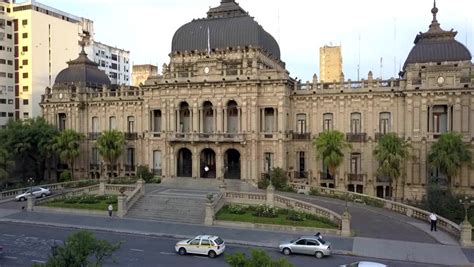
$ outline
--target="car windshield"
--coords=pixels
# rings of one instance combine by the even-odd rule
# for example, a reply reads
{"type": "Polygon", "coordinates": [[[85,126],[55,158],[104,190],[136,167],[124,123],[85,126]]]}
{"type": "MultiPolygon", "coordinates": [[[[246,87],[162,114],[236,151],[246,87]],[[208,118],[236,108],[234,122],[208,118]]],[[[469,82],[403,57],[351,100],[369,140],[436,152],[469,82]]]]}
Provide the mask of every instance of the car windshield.
{"type": "Polygon", "coordinates": [[[290,241],[290,243],[293,243],[299,240],[301,238],[299,237],[295,239],[290,241]]]}
{"type": "Polygon", "coordinates": [[[321,238],[316,239],[322,244],[324,244],[322,245],[326,244],[326,241],[325,241],[321,238]]]}
{"type": "Polygon", "coordinates": [[[224,243],[224,241],[219,237],[215,239],[214,242],[218,245],[220,245],[224,243]]]}

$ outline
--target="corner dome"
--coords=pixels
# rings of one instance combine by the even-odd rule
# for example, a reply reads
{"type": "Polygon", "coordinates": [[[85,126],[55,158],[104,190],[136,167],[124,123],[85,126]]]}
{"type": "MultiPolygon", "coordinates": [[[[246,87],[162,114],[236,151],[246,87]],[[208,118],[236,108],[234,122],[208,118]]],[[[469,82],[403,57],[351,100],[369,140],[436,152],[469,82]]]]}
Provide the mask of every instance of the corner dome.
{"type": "Polygon", "coordinates": [[[406,61],[405,60],[404,70],[408,64],[433,62],[454,61],[470,61],[472,58],[470,51],[461,43],[454,39],[458,32],[452,31],[446,31],[441,28],[436,18],[438,11],[438,9],[435,2],[431,11],[433,15],[433,20],[427,32],[418,34],[415,39],[414,43],[415,45],[410,52],[406,61]]]}
{"type": "Polygon", "coordinates": [[[104,71],[99,69],[97,64],[89,59],[86,54],[83,46],[82,50],[77,59],[67,62],[68,66],[69,67],[59,72],[55,80],[55,85],[68,84],[82,84],[87,86],[96,88],[100,88],[104,85],[109,85],[111,84],[110,80],[104,71]]]}
{"type": "Polygon", "coordinates": [[[260,47],[270,55],[280,60],[280,49],[278,44],[275,39],[244,10],[234,0],[222,0],[220,6],[210,9],[207,14],[207,18],[194,20],[180,27],[175,33],[172,42],[172,52],[196,51],[195,50],[203,51],[216,48],[223,49],[230,47],[236,48],[238,46],[243,47],[247,46],[260,47]]]}

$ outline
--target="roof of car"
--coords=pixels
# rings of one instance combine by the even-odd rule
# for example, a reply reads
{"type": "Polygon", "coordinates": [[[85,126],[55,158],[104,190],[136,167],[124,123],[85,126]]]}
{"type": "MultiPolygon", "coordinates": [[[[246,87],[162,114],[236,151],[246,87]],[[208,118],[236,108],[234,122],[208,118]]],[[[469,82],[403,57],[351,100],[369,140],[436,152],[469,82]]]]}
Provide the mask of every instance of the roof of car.
{"type": "Polygon", "coordinates": [[[298,238],[301,239],[316,239],[314,240],[319,239],[315,236],[302,236],[298,238]]]}
{"type": "Polygon", "coordinates": [[[219,238],[218,236],[208,235],[200,235],[195,238],[208,239],[213,240],[219,238]]]}

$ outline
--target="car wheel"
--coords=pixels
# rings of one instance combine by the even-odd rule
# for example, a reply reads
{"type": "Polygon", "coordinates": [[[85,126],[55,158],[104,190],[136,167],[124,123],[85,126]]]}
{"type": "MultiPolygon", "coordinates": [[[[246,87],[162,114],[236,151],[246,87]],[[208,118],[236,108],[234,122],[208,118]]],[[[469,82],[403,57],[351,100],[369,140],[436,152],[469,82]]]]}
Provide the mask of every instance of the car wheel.
{"type": "Polygon", "coordinates": [[[178,254],[181,255],[185,255],[187,252],[185,248],[181,248],[178,250],[178,254]]]}
{"type": "Polygon", "coordinates": [[[217,256],[216,253],[216,252],[211,250],[211,251],[208,252],[209,259],[210,258],[215,258],[217,256]]]}
{"type": "Polygon", "coordinates": [[[316,258],[320,259],[324,257],[324,254],[322,252],[318,251],[315,253],[316,258]]]}
{"type": "Polygon", "coordinates": [[[44,198],[46,197],[46,194],[42,193],[44,194],[41,194],[41,197],[44,198]]]}
{"type": "Polygon", "coordinates": [[[24,197],[22,197],[21,196],[20,201],[26,201],[26,198],[24,197]]]}
{"type": "Polygon", "coordinates": [[[291,254],[291,250],[288,248],[284,248],[283,250],[283,254],[286,255],[290,255],[291,254]]]}

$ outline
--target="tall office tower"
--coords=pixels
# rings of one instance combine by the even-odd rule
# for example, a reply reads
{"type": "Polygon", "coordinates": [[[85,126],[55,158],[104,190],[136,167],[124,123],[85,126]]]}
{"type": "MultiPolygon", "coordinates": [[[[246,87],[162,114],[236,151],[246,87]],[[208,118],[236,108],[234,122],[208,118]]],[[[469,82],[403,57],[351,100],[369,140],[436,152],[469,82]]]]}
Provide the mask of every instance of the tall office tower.
{"type": "Polygon", "coordinates": [[[14,102],[15,98],[14,89],[14,68],[13,63],[14,59],[13,48],[13,32],[12,21],[8,19],[8,14],[7,10],[9,7],[8,1],[0,1],[0,127],[4,127],[9,118],[13,118],[14,114],[14,102]]]}
{"type": "Polygon", "coordinates": [[[110,79],[112,84],[126,85],[130,85],[131,74],[130,63],[130,52],[126,50],[107,45],[96,41],[92,41],[90,45],[85,51],[89,54],[89,58],[98,64],[99,64],[99,69],[104,71],[110,79]]]}
{"type": "Polygon", "coordinates": [[[342,76],[342,61],[341,46],[327,46],[327,45],[320,48],[320,78],[321,82],[329,82],[340,81],[342,76]]]}
{"type": "Polygon", "coordinates": [[[143,65],[133,65],[133,69],[132,78],[133,81],[132,85],[134,86],[138,86],[142,83],[143,83],[149,78],[158,75],[158,67],[150,64],[145,64],[143,65]]]}

